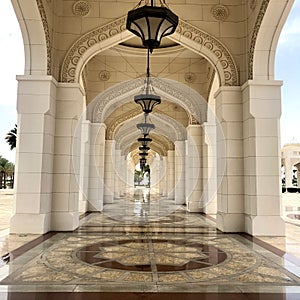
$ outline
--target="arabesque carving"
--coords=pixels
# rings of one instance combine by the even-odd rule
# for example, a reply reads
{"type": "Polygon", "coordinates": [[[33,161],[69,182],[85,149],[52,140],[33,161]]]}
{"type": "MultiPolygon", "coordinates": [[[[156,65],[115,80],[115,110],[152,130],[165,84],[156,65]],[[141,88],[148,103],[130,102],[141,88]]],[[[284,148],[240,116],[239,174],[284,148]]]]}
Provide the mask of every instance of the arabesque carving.
{"type": "Polygon", "coordinates": [[[197,43],[207,48],[220,62],[224,71],[225,83],[223,83],[227,86],[235,86],[239,85],[239,79],[238,70],[233,58],[230,53],[228,49],[219,41],[215,38],[209,34],[188,23],[184,21],[180,20],[176,32],[182,35],[186,38],[188,38],[197,43]]]}
{"type": "Polygon", "coordinates": [[[141,114],[142,112],[140,108],[136,108],[129,111],[118,117],[112,124],[107,127],[106,134],[106,139],[110,140],[114,139],[114,135],[116,131],[117,127],[118,127],[126,121],[131,119],[141,114]]]}
{"type": "Polygon", "coordinates": [[[100,27],[85,34],[76,41],[69,50],[66,55],[62,66],[61,77],[61,82],[75,82],[75,71],[80,58],[83,54],[86,51],[92,46],[110,38],[126,30],[125,21],[126,23],[126,15],[120,18],[103,26],[100,27]]]}
{"type": "Polygon", "coordinates": [[[47,50],[47,75],[51,75],[52,73],[52,58],[51,45],[51,41],[50,37],[49,28],[47,20],[45,11],[42,0],[36,0],[39,11],[41,18],[45,35],[47,50]]]}
{"type": "MultiPolygon", "coordinates": [[[[206,117],[207,102],[204,99],[198,97],[202,97],[197,94],[186,93],[181,89],[177,87],[173,84],[164,79],[158,78],[151,78],[152,86],[156,89],[158,94],[160,93],[165,94],[166,97],[172,101],[179,102],[181,106],[194,116],[195,119],[200,123],[204,122],[206,117]]],[[[133,91],[144,86],[144,78],[137,78],[137,79],[122,83],[115,86],[105,91],[101,95],[93,101],[97,101],[93,111],[92,120],[96,123],[103,123],[109,114],[109,108],[114,101],[118,100],[118,103],[124,103],[128,101],[132,100],[132,91],[133,91]]]]}
{"type": "Polygon", "coordinates": [[[249,52],[248,63],[248,79],[251,80],[253,79],[253,70],[254,54],[256,43],[257,38],[259,30],[261,26],[262,21],[270,1],[271,0],[263,0],[261,5],[260,10],[257,17],[254,28],[252,34],[249,52]]]}
{"type": "MultiPolygon", "coordinates": [[[[79,38],[72,46],[67,53],[63,62],[61,73],[61,82],[74,82],[78,79],[75,78],[75,72],[81,57],[88,49],[95,45],[111,38],[116,35],[126,31],[125,21],[126,23],[126,16],[123,17],[91,31],[79,38]]],[[[207,48],[213,57],[219,61],[223,69],[224,75],[225,85],[230,86],[235,86],[239,84],[238,69],[228,49],[219,41],[215,37],[180,19],[176,32],[194,42],[192,43],[197,43],[207,48]]]]}

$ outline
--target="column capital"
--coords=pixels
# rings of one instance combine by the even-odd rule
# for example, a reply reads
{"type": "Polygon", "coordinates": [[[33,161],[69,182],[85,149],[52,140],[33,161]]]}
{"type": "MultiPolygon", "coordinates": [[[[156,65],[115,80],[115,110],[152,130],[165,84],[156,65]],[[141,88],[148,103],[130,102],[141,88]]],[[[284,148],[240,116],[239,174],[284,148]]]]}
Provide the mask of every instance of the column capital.
{"type": "Polygon", "coordinates": [[[58,85],[58,83],[54,77],[50,75],[17,75],[16,78],[18,82],[23,81],[51,81],[57,85],[58,85]]]}
{"type": "Polygon", "coordinates": [[[85,95],[86,94],[84,89],[81,84],[77,83],[65,83],[59,82],[58,85],[58,87],[68,89],[76,89],[80,90],[80,93],[81,91],[82,95],[85,95]]]}
{"type": "Polygon", "coordinates": [[[22,76],[17,76],[18,84],[18,91],[17,110],[19,114],[46,114],[54,116],[55,114],[55,109],[56,105],[55,100],[57,89],[58,84],[56,80],[51,76],[43,75],[24,75],[22,76]]]}
{"type": "Polygon", "coordinates": [[[247,80],[241,87],[242,91],[243,90],[249,86],[279,86],[281,87],[283,85],[283,81],[281,80],[247,80]]]}
{"type": "Polygon", "coordinates": [[[239,86],[220,86],[222,87],[218,87],[220,88],[215,92],[214,97],[215,98],[219,96],[219,94],[226,92],[231,92],[229,93],[235,92],[239,92],[241,91],[241,87],[239,86]]]}
{"type": "Polygon", "coordinates": [[[88,123],[89,121],[92,127],[96,127],[97,129],[97,127],[106,129],[107,128],[105,123],[95,123],[91,122],[88,120],[87,119],[88,123]]]}

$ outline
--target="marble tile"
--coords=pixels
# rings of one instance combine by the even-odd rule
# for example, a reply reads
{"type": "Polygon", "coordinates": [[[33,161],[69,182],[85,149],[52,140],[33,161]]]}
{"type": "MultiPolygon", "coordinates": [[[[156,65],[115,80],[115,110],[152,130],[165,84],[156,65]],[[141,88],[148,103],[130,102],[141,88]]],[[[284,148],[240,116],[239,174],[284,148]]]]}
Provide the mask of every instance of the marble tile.
{"type": "MultiPolygon", "coordinates": [[[[60,233],[23,254],[0,271],[0,287],[18,290],[27,286],[27,291],[42,288],[51,291],[68,291],[73,290],[79,292],[89,291],[104,292],[126,291],[137,292],[177,292],[232,293],[262,291],[271,292],[271,288],[280,293],[290,287],[296,291],[300,285],[300,267],[289,262],[266,249],[236,234],[222,234],[216,231],[212,221],[201,215],[186,213],[183,207],[168,204],[155,207],[159,201],[155,199],[155,205],[149,206],[150,212],[149,216],[137,217],[129,210],[133,207],[126,202],[136,204],[137,200],[133,201],[123,198],[122,209],[117,208],[118,203],[106,206],[103,213],[93,213],[80,220],[81,226],[75,232],[60,233]]],[[[286,239],[262,237],[272,243],[286,248],[286,239]]],[[[297,250],[297,243],[290,236],[289,249],[297,250]]]]}

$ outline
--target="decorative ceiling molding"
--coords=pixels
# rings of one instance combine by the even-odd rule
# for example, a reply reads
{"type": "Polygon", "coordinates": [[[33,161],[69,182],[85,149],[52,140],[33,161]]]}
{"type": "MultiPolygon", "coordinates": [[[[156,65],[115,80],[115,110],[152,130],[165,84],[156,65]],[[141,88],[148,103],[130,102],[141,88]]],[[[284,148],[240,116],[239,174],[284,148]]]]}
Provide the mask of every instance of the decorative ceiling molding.
{"type": "Polygon", "coordinates": [[[82,16],[80,17],[87,16],[89,14],[90,10],[90,6],[88,2],[86,1],[78,1],[74,3],[73,8],[73,14],[77,16],[82,16]]]}
{"type": "Polygon", "coordinates": [[[127,81],[116,85],[108,89],[96,97],[92,102],[96,102],[93,112],[92,121],[95,122],[104,123],[106,119],[115,108],[115,106],[110,112],[109,107],[115,103],[117,103],[120,105],[127,102],[131,101],[133,99],[132,96],[143,87],[144,83],[144,78],[138,78],[138,79],[127,81]]]}
{"type": "MultiPolygon", "coordinates": [[[[163,137],[172,143],[178,140],[186,140],[186,129],[180,124],[176,120],[172,120],[168,117],[162,116],[159,114],[151,114],[151,123],[155,124],[155,128],[150,135],[159,136],[163,137]]],[[[141,137],[141,132],[137,129],[136,125],[139,121],[142,114],[140,110],[140,115],[135,117],[123,124],[123,126],[120,126],[118,131],[114,132],[114,136],[110,139],[115,139],[117,147],[121,149],[128,145],[133,143],[138,137],[141,137]]]]}
{"type": "Polygon", "coordinates": [[[100,44],[104,41],[110,39],[126,30],[126,16],[124,16],[107,24],[91,31],[85,34],[78,39],[72,46],[67,53],[63,62],[61,72],[61,82],[75,82],[75,72],[81,57],[88,49],[98,44],[100,44]]]}
{"type": "MultiPolygon", "coordinates": [[[[170,79],[155,78],[151,78],[152,85],[155,89],[156,93],[172,102],[178,103],[182,107],[201,124],[206,121],[207,113],[207,103],[205,99],[194,90],[185,85],[170,79]]],[[[137,78],[139,79],[132,80],[118,84],[98,95],[93,101],[95,103],[92,115],[92,122],[99,123],[104,123],[107,117],[119,106],[127,102],[132,101],[133,97],[144,85],[144,78],[137,78]]]]}
{"type": "MultiPolygon", "coordinates": [[[[220,78],[221,85],[230,86],[239,86],[239,76],[238,69],[232,56],[229,51],[224,44],[219,41],[218,39],[194,26],[184,21],[180,20],[176,32],[182,36],[190,41],[190,46],[192,46],[192,42],[199,44],[202,46],[197,52],[204,55],[215,66],[218,71],[220,78]],[[222,73],[220,72],[222,69],[222,73]]],[[[174,40],[176,37],[175,33],[174,35],[170,36],[170,39],[174,40]]],[[[182,40],[180,38],[177,42],[182,44],[182,40]]],[[[189,44],[189,42],[186,43],[189,44]]]]}
{"type": "Polygon", "coordinates": [[[218,4],[219,5],[214,5],[211,10],[211,12],[214,18],[219,21],[223,22],[224,21],[228,18],[229,14],[229,12],[228,8],[224,5],[218,4]]]}
{"type": "Polygon", "coordinates": [[[115,133],[122,124],[131,119],[137,117],[135,116],[141,115],[141,110],[138,106],[138,108],[131,110],[123,114],[116,119],[112,124],[108,125],[107,126],[106,135],[106,139],[110,140],[114,139],[114,137],[115,133]]]}
{"type": "Polygon", "coordinates": [[[249,52],[248,63],[248,79],[251,80],[253,79],[253,72],[254,54],[255,48],[258,34],[265,14],[269,4],[270,0],[263,0],[256,20],[252,34],[249,52]]]}
{"type": "Polygon", "coordinates": [[[251,10],[254,10],[255,9],[257,4],[257,0],[250,0],[249,2],[249,6],[251,10]]]}
{"type": "Polygon", "coordinates": [[[156,134],[155,133],[151,133],[149,136],[153,141],[157,141],[159,145],[167,145],[167,147],[165,147],[166,151],[169,150],[174,150],[175,148],[173,147],[175,147],[174,143],[165,136],[156,134]]]}
{"type": "Polygon", "coordinates": [[[37,5],[38,7],[42,22],[45,35],[47,51],[47,75],[51,75],[52,73],[52,55],[51,44],[50,33],[48,24],[45,10],[43,4],[42,0],[36,0],[37,5]]]}
{"type": "MultiPolygon", "coordinates": [[[[131,35],[124,35],[126,28],[125,24],[126,20],[126,16],[122,17],[96,29],[92,30],[81,37],[74,43],[66,54],[61,70],[61,82],[77,82],[79,79],[80,71],[89,59],[101,51],[123,42],[128,39],[131,35]]],[[[221,79],[220,81],[222,85],[233,86],[239,85],[239,79],[238,70],[233,58],[229,51],[218,39],[194,26],[182,20],[180,20],[175,33],[169,38],[182,45],[207,58],[217,69],[221,79]],[[182,43],[182,37],[184,37],[186,43],[182,43]]]]}
{"type": "Polygon", "coordinates": [[[173,141],[182,141],[187,139],[187,137],[186,128],[180,123],[176,120],[162,113],[158,113],[158,111],[152,114],[151,117],[154,123],[158,121],[163,122],[166,124],[167,124],[173,128],[176,134],[176,139],[173,141]]]}

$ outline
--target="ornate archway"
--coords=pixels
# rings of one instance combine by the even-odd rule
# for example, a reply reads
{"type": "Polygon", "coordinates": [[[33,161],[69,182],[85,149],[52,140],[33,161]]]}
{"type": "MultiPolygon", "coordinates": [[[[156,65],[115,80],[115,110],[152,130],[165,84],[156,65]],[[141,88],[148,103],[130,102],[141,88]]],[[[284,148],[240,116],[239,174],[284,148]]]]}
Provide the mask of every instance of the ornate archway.
{"type": "MultiPolygon", "coordinates": [[[[170,79],[160,78],[152,78],[152,84],[158,94],[173,102],[177,103],[185,109],[190,114],[190,123],[195,123],[194,119],[200,123],[206,121],[207,115],[207,102],[199,93],[181,83],[170,79]]],[[[102,124],[112,111],[122,104],[132,101],[133,97],[144,85],[144,78],[139,78],[134,80],[123,82],[108,89],[96,97],[93,102],[91,121],[102,124]]],[[[132,117],[138,112],[132,110],[132,117]]]]}
{"type": "MultiPolygon", "coordinates": [[[[79,38],[68,51],[63,62],[61,72],[61,82],[78,82],[82,71],[87,62],[95,55],[100,52],[110,48],[129,39],[134,36],[125,28],[126,16],[123,17],[91,31],[79,38]]],[[[185,21],[180,20],[176,32],[169,38],[176,42],[206,58],[216,68],[220,81],[221,85],[231,86],[235,86],[239,85],[239,76],[236,64],[228,49],[218,39],[185,21]]]]}

